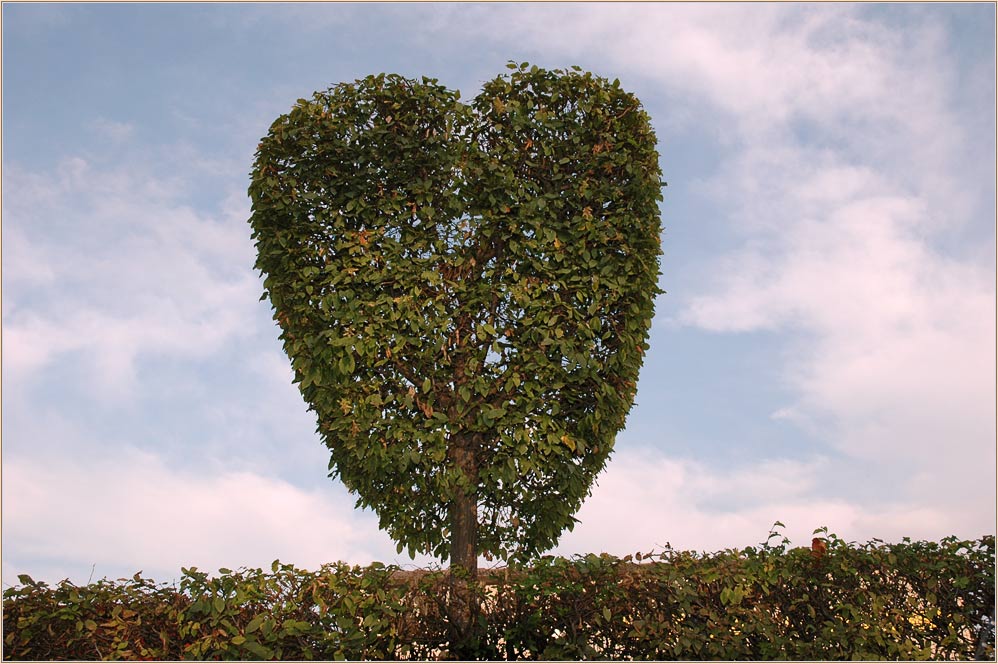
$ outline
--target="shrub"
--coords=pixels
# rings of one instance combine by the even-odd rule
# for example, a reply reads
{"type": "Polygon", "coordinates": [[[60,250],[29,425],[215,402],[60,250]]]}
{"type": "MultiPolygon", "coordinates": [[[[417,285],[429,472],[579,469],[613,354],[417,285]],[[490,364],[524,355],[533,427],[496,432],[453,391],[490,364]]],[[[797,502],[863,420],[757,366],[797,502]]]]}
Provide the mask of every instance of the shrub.
{"type": "MultiPolygon", "coordinates": [[[[491,659],[685,659],[994,659],[995,548],[993,535],[973,541],[847,543],[829,534],[813,549],[792,548],[775,531],[763,546],[705,554],[671,550],[622,558],[592,554],[569,559],[546,556],[530,565],[496,569],[484,574],[478,587],[487,642],[479,654],[491,659]]],[[[259,569],[225,570],[215,578],[194,568],[184,570],[178,587],[159,585],[140,577],[76,586],[64,580],[53,588],[21,574],[20,583],[3,594],[4,658],[13,660],[354,659],[428,660],[448,656],[447,572],[436,570],[405,571],[376,563],[363,568],[336,562],[311,573],[276,561],[268,574],[259,569]]]]}

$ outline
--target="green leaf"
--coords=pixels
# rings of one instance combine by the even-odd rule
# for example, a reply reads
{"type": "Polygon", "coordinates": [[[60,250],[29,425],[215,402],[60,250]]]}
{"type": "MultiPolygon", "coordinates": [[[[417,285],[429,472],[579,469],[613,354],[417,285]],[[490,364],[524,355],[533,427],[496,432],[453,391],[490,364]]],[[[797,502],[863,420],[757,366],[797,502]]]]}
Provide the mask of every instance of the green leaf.
{"type": "Polygon", "coordinates": [[[258,614],[246,625],[245,632],[247,634],[255,632],[259,628],[266,618],[265,614],[258,614]]]}
{"type": "Polygon", "coordinates": [[[274,658],[274,654],[273,651],[266,647],[255,641],[248,640],[242,644],[244,648],[263,660],[270,660],[274,658]]]}

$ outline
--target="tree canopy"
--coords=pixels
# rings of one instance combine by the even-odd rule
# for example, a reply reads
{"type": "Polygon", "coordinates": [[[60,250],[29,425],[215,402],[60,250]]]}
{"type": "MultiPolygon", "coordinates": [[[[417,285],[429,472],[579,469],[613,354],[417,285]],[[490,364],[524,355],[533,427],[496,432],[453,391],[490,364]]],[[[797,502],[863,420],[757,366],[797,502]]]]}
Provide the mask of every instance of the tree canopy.
{"type": "Polygon", "coordinates": [[[436,81],[381,74],[319,92],[277,119],[259,145],[251,181],[252,227],[264,280],[301,393],[318,418],[318,432],[330,452],[329,470],[379,516],[381,526],[407,551],[450,558],[455,503],[470,500],[477,552],[507,558],[527,558],[553,546],[591,490],[632,405],[658,290],[661,176],[653,129],[638,100],[614,82],[575,69],[551,71],[514,63],[509,74],[490,80],[469,104],[436,81]]]}

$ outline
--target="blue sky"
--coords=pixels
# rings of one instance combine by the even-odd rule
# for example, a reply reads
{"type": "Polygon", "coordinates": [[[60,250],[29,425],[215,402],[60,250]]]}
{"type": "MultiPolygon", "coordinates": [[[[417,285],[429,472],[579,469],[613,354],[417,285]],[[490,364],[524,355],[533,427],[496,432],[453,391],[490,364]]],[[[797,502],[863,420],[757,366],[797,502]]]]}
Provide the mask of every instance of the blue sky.
{"type": "Polygon", "coordinates": [[[275,557],[310,569],[332,560],[424,564],[398,555],[372,513],[355,510],[346,489],[326,478],[327,456],[292,379],[253,261],[246,191],[255,146],[276,117],[316,90],[381,71],[437,78],[469,99],[511,59],[553,68],[576,65],[620,82],[642,100],[655,125],[665,180],[662,288],[634,408],[607,468],[555,553],[648,551],[663,546],[710,551],[759,543],[777,519],[797,545],[823,525],[847,540],[972,537],[995,532],[995,8],[989,4],[210,4],[7,4],[3,5],[2,308],[2,574],[6,585],[20,572],[49,581],[144,575],[168,582],[182,567],[267,566],[275,557]]]}

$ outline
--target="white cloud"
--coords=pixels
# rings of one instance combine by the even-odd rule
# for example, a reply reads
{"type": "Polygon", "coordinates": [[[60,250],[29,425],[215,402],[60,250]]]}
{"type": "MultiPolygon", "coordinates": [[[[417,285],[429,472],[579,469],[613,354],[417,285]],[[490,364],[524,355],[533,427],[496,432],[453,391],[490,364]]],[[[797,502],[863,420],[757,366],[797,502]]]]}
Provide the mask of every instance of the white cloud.
{"type": "MultiPolygon", "coordinates": [[[[926,486],[952,487],[931,501],[952,511],[974,512],[982,529],[992,527],[995,511],[974,508],[995,503],[995,301],[993,256],[982,259],[977,251],[946,252],[940,239],[983,220],[968,216],[980,185],[966,166],[956,164],[957,155],[965,154],[964,136],[951,128],[961,124],[938,67],[917,71],[888,50],[884,56],[895,89],[908,81],[913,88],[870,101],[871,116],[850,135],[840,136],[837,149],[810,147],[805,139],[786,136],[765,145],[753,144],[732,156],[710,186],[711,193],[729,205],[733,227],[745,243],[705,269],[705,290],[686,299],[683,321],[708,330],[734,332],[765,330],[790,331],[800,335],[788,351],[783,376],[798,398],[782,412],[850,457],[877,463],[901,499],[927,506],[926,486]]],[[[915,64],[927,60],[924,49],[913,54],[915,64]]],[[[833,121],[813,113],[827,131],[833,121]]]]}
{"type": "Polygon", "coordinates": [[[259,283],[252,270],[253,252],[241,207],[231,198],[219,215],[209,216],[186,207],[176,184],[125,169],[100,170],[79,157],[64,160],[52,178],[10,169],[5,175],[4,219],[5,255],[14,258],[5,271],[4,326],[4,374],[15,383],[26,380],[65,353],[74,352],[87,360],[103,393],[119,398],[134,388],[136,358],[147,352],[201,358],[221,348],[228,341],[248,333],[257,310],[259,283]],[[35,287],[29,293],[21,285],[35,287]]]}
{"type": "MultiPolygon", "coordinates": [[[[20,229],[5,227],[3,231],[3,253],[4,281],[8,287],[12,284],[31,286],[49,284],[55,279],[55,268],[47,262],[44,251],[29,240],[20,229]]],[[[8,304],[5,300],[5,311],[8,304]]]]}
{"type": "MultiPolygon", "coordinates": [[[[309,570],[337,560],[363,565],[375,560],[407,566],[426,566],[432,559],[396,556],[393,542],[378,529],[375,516],[353,509],[353,500],[339,484],[311,490],[255,472],[227,470],[216,462],[194,470],[167,466],[158,456],[131,448],[89,456],[5,455],[3,468],[5,556],[3,574],[8,583],[21,572],[51,583],[67,576],[76,583],[85,583],[93,565],[95,578],[128,576],[141,569],[145,577],[166,582],[179,577],[180,567],[194,566],[214,573],[218,568],[267,567],[274,558],[309,570]]],[[[847,541],[929,539],[951,534],[969,538],[980,537],[974,515],[952,514],[943,506],[888,503],[875,508],[828,493],[836,480],[834,463],[820,458],[805,462],[766,460],[735,470],[715,469],[693,460],[671,458],[650,449],[620,450],[578,515],[581,522],[553,552],[563,555],[604,552],[622,556],[672,545],[674,549],[708,551],[756,545],[764,540],[777,519],[794,545],[808,545],[813,530],[823,526],[847,541]]]]}
{"type": "Polygon", "coordinates": [[[394,563],[394,548],[386,535],[378,531],[376,516],[353,509],[353,500],[342,487],[331,484],[324,490],[306,490],[262,474],[207,468],[196,470],[169,467],[153,454],[128,448],[77,459],[5,455],[3,469],[4,501],[5,579],[27,572],[37,579],[57,580],[68,573],[76,584],[85,582],[92,565],[96,565],[95,578],[131,575],[142,568],[145,577],[164,582],[179,577],[181,566],[211,571],[242,566],[267,568],[275,558],[310,570],[337,559],[353,564],[367,564],[378,559],[394,563]]]}
{"type": "MultiPolygon", "coordinates": [[[[518,7],[513,17],[506,8],[479,7],[477,12],[465,12],[453,18],[465,18],[467,28],[489,38],[500,34],[550,58],[598,56],[623,74],[644,76],[668,87],[691,103],[706,101],[748,127],[757,127],[760,121],[780,124],[800,115],[850,115],[905,85],[892,77],[892,63],[884,54],[902,56],[897,32],[857,19],[854,7],[830,5],[805,6],[688,4],[648,5],[631,3],[608,5],[542,5],[518,7]]],[[[921,32],[910,39],[924,38],[927,33],[921,32]]]]}
{"type": "Polygon", "coordinates": [[[796,546],[809,545],[813,530],[824,526],[846,541],[866,542],[874,538],[897,542],[904,537],[930,540],[953,534],[973,539],[980,536],[982,506],[972,514],[956,513],[927,499],[922,505],[901,500],[872,505],[858,497],[854,500],[841,493],[841,467],[826,458],[807,461],[765,460],[732,470],[713,468],[696,460],[671,458],[658,451],[636,449],[619,452],[602,475],[592,495],[576,516],[580,521],[573,532],[564,534],[556,551],[565,555],[600,551],[619,556],[660,549],[669,543],[674,549],[708,551],[757,545],[765,540],[771,526],[778,520],[787,526],[782,531],[796,546]]]}
{"type": "Polygon", "coordinates": [[[771,215],[741,226],[748,238],[746,246],[723,257],[703,293],[688,299],[683,319],[689,324],[716,331],[792,330],[805,336],[790,349],[784,373],[788,385],[797,391],[800,399],[789,409],[846,454],[934,470],[944,483],[977,485],[977,500],[994,500],[994,438],[995,296],[992,266],[943,254],[928,239],[934,226],[930,201],[892,186],[886,177],[868,169],[837,164],[815,166],[802,159],[783,164],[798,173],[798,179],[771,186],[762,202],[753,182],[766,176],[756,159],[751,180],[732,178],[750,209],[768,208],[771,215]],[[980,460],[969,468],[955,458],[980,460]]]}

